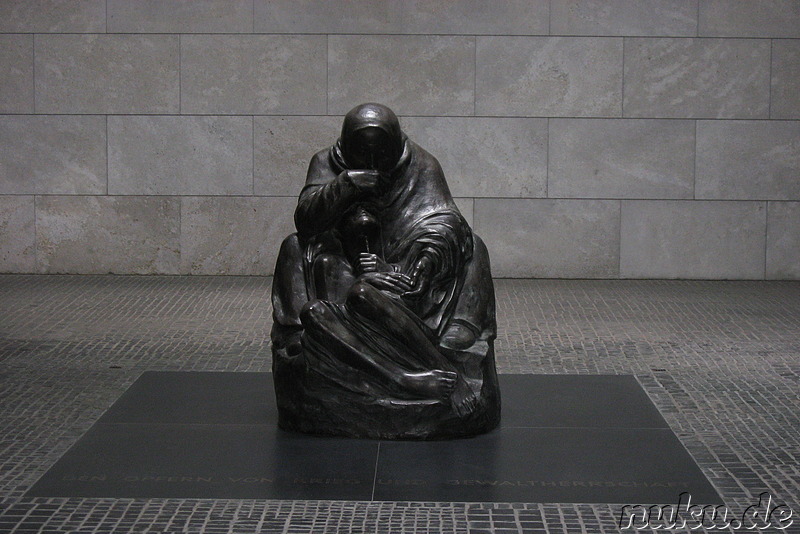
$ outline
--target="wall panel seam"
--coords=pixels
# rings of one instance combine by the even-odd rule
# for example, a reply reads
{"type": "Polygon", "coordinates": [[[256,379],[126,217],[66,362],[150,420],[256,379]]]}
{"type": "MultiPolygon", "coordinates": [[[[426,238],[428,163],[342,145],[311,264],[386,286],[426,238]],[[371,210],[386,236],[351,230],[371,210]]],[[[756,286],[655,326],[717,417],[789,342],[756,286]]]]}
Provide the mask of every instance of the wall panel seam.
{"type": "MultiPolygon", "coordinates": [[[[480,119],[536,119],[540,120],[551,119],[578,120],[646,120],[671,121],[687,121],[704,120],[722,122],[728,121],[745,122],[800,122],[800,119],[792,118],[739,118],[735,117],[727,118],[705,117],[674,117],[652,116],[631,117],[609,116],[572,116],[550,115],[469,115],[399,114],[401,122],[404,118],[441,118],[480,119]]],[[[0,113],[0,116],[28,116],[32,115],[53,116],[90,116],[105,115],[117,117],[249,117],[253,116],[264,117],[292,118],[315,117],[327,117],[332,115],[316,113],[305,114],[289,113],[170,113],[160,112],[120,113],[72,112],[28,113],[23,112],[0,113]]]]}
{"type": "Polygon", "coordinates": [[[41,267],[39,263],[38,236],[38,223],[37,208],[38,200],[37,195],[33,195],[33,201],[34,245],[34,271],[37,273],[41,271],[41,267]]]}
{"type": "Polygon", "coordinates": [[[325,56],[326,77],[325,100],[325,116],[330,115],[330,109],[329,111],[331,97],[330,92],[329,74],[330,72],[330,35],[326,34],[326,52],[325,56]]]}
{"type": "Polygon", "coordinates": [[[183,206],[183,196],[177,196],[178,210],[178,257],[177,266],[178,274],[191,274],[190,270],[185,273],[182,272],[184,243],[183,226],[183,217],[184,213],[183,206]]]}
{"type": "Polygon", "coordinates": [[[589,34],[582,34],[508,33],[413,33],[364,33],[342,32],[269,32],[247,33],[238,32],[180,31],[137,32],[123,31],[89,31],[85,32],[69,31],[43,32],[35,31],[8,31],[0,34],[21,34],[72,35],[76,36],[105,35],[112,36],[116,35],[143,36],[174,35],[219,36],[272,36],[276,37],[309,36],[340,36],[365,37],[369,36],[436,37],[467,37],[478,36],[482,37],[535,38],[573,38],[577,39],[600,38],[671,39],[694,40],[796,40],[800,37],[774,36],[716,36],[653,34],[589,34]]]}
{"type": "Polygon", "coordinates": [[[31,34],[32,46],[32,90],[33,114],[37,114],[36,81],[36,34],[31,34]]]}
{"type": "Polygon", "coordinates": [[[701,6],[701,1],[704,1],[702,0],[696,0],[697,4],[696,5],[696,24],[695,37],[700,37],[699,31],[700,29],[701,6]]]}
{"type": "MultiPolygon", "coordinates": [[[[544,155],[545,171],[545,184],[544,196],[476,196],[474,192],[467,190],[463,196],[468,198],[465,207],[472,206],[473,226],[480,230],[481,221],[480,208],[487,201],[509,201],[572,201],[592,202],[599,201],[608,202],[607,206],[612,206],[611,201],[616,202],[618,209],[618,231],[617,278],[624,278],[621,268],[623,253],[623,221],[626,202],[630,217],[633,208],[639,209],[635,202],[653,202],[655,207],[660,202],[681,202],[680,210],[694,209],[694,205],[687,202],[757,202],[764,207],[764,220],[763,279],[768,279],[769,239],[769,212],[774,210],[773,203],[777,202],[779,208],[785,203],[797,202],[797,199],[752,198],[755,194],[742,198],[731,199],[725,198],[698,198],[698,183],[699,145],[698,133],[700,120],[707,120],[711,126],[717,120],[722,126],[725,120],[757,124],[766,120],[799,124],[800,120],[789,118],[773,118],[772,100],[776,100],[776,111],[778,106],[780,93],[774,97],[773,75],[781,75],[781,63],[773,67],[775,42],[800,40],[795,37],[710,36],[700,36],[701,14],[705,7],[700,4],[701,0],[696,2],[696,15],[694,35],[638,35],[634,33],[621,35],[570,34],[552,34],[553,0],[547,3],[547,33],[514,34],[497,33],[493,34],[481,33],[479,28],[473,29],[479,33],[441,33],[441,27],[439,33],[368,33],[308,32],[278,32],[258,34],[256,16],[257,9],[256,0],[251,0],[251,9],[252,14],[251,27],[251,39],[261,35],[273,37],[277,40],[306,36],[316,36],[316,40],[326,37],[325,62],[326,75],[325,84],[325,105],[324,112],[310,113],[276,113],[259,114],[255,113],[193,113],[185,114],[182,109],[182,39],[184,35],[193,36],[242,36],[248,34],[227,32],[228,33],[179,31],[150,33],[144,32],[110,32],[110,20],[109,1],[105,0],[105,27],[103,32],[7,32],[9,33],[28,33],[32,42],[32,101],[33,111],[26,113],[5,113],[0,116],[50,116],[59,117],[103,116],[105,120],[105,149],[106,165],[105,192],[93,194],[79,193],[63,194],[33,193],[34,271],[46,268],[47,249],[38,250],[38,204],[44,200],[46,209],[48,197],[81,197],[92,198],[100,196],[111,198],[175,198],[179,209],[178,226],[179,246],[178,255],[179,269],[178,274],[183,273],[180,266],[185,246],[190,251],[191,240],[186,244],[183,232],[183,200],[189,198],[221,199],[210,201],[214,204],[229,199],[234,200],[234,204],[245,201],[236,199],[281,199],[281,203],[296,199],[296,195],[266,194],[257,195],[255,189],[256,172],[255,157],[255,116],[282,118],[299,117],[331,117],[332,89],[330,85],[331,57],[330,36],[336,36],[358,38],[373,38],[377,41],[399,37],[407,37],[409,41],[431,37],[471,38],[473,48],[473,104],[471,114],[467,105],[463,115],[453,115],[442,112],[427,114],[401,115],[401,122],[405,118],[426,118],[459,119],[458,123],[467,127],[477,123],[461,120],[465,119],[486,120],[489,132],[496,127],[502,127],[504,119],[512,120],[525,119],[545,120],[546,136],[544,155]],[[587,46],[589,39],[606,38],[622,39],[621,105],[619,115],[572,116],[515,114],[511,115],[478,115],[477,110],[477,45],[480,38],[490,39],[495,37],[519,38],[523,39],[564,38],[573,41],[570,45],[578,48],[587,46]],[[251,189],[248,194],[245,188],[236,188],[244,192],[239,194],[188,194],[183,192],[164,194],[135,193],[131,194],[110,194],[110,156],[109,117],[126,117],[240,117],[249,117],[251,121],[251,189]],[[685,148],[693,147],[694,152],[692,162],[692,193],[690,198],[678,198],[661,195],[655,198],[625,197],[626,191],[608,196],[586,196],[586,190],[577,190],[574,197],[551,197],[549,185],[551,177],[552,151],[551,119],[570,120],[596,120],[693,121],[694,142],[685,148]],[[755,42],[764,39],[769,39],[768,100],[768,112],[766,117],[733,117],[719,118],[711,116],[662,117],[655,116],[650,109],[647,116],[628,116],[625,103],[626,89],[626,60],[633,62],[633,52],[625,50],[632,45],[626,41],[633,39],[690,39],[694,40],[707,39],[728,42],[744,40],[752,41],[750,48],[758,47],[761,51],[760,56],[763,60],[766,44],[755,42]],[[37,53],[47,60],[47,53],[51,46],[50,40],[46,35],[65,35],[132,35],[138,38],[146,38],[151,35],[170,35],[173,39],[177,33],[179,57],[178,73],[179,105],[176,113],[157,113],[139,112],[118,114],[112,113],[40,113],[38,107],[42,103],[37,101],[37,53]],[[45,49],[40,43],[41,35],[45,35],[45,49]]],[[[43,95],[47,97],[53,89],[47,85],[48,76],[42,68],[45,63],[39,66],[39,84],[44,84],[43,95]]],[[[115,140],[115,149],[117,154],[133,150],[115,140]]],[[[22,194],[2,194],[1,197],[29,197],[29,193],[22,194]]],[[[754,246],[749,252],[755,252],[752,264],[754,265],[760,251],[754,246]]],[[[670,128],[678,125],[654,123],[654,127],[670,128]]],[[[636,97],[633,85],[628,84],[629,97],[636,97]]],[[[581,204],[567,204],[572,209],[580,211],[581,204]]],[[[629,240],[629,254],[636,246],[629,240]]],[[[613,266],[613,258],[609,258],[608,267],[613,266]]],[[[719,211],[726,211],[722,206],[714,206],[719,211]]],[[[728,208],[745,209],[742,205],[728,208]]],[[[704,156],[704,162],[709,158],[707,152],[704,156]]],[[[783,223],[781,218],[776,218],[777,223],[783,223]]],[[[637,225],[629,225],[629,235],[631,229],[637,225]]],[[[599,279],[614,279],[612,276],[599,279]]],[[[760,234],[755,230],[754,238],[760,234]]],[[[532,203],[533,207],[543,204],[532,203]]],[[[322,51],[317,45],[316,51],[322,51]]],[[[647,123],[635,123],[642,126],[647,123]]],[[[734,190],[733,195],[741,191],[734,190]]],[[[78,42],[79,38],[70,41],[78,42]]],[[[43,224],[47,223],[46,215],[43,224]]],[[[688,197],[688,189],[684,192],[688,197]]],[[[755,209],[754,205],[747,209],[755,209]]],[[[544,41],[549,44],[554,41],[544,41]]],[[[69,110],[71,106],[63,108],[69,110]]]]}
{"type": "Polygon", "coordinates": [[[768,92],[768,111],[767,118],[770,119],[772,118],[772,100],[773,86],[772,82],[773,78],[773,58],[774,40],[770,41],[769,61],[768,92]]]}
{"type": "Polygon", "coordinates": [[[109,144],[108,125],[109,119],[107,114],[105,117],[105,126],[106,148],[106,183],[105,194],[108,195],[109,193],[110,169],[109,154],[109,144]]]}
{"type": "Polygon", "coordinates": [[[178,85],[179,93],[178,91],[179,100],[178,115],[182,115],[182,78],[183,74],[182,61],[182,35],[178,34],[178,50],[179,54],[178,75],[178,85]]]}
{"type": "MultiPolygon", "coordinates": [[[[181,194],[163,193],[159,194],[153,193],[136,193],[132,194],[116,193],[105,194],[101,193],[10,193],[8,194],[0,194],[0,198],[5,197],[29,197],[34,195],[41,198],[54,197],[82,197],[93,198],[97,197],[138,198],[205,198],[209,199],[216,198],[260,199],[269,198],[292,199],[297,199],[297,195],[261,195],[239,194],[197,194],[189,193],[181,194]]],[[[459,198],[472,198],[464,196],[459,198]]]]}
{"type": "Polygon", "coordinates": [[[620,279],[623,279],[621,266],[622,254],[622,213],[623,201],[622,199],[619,200],[618,221],[618,233],[617,270],[617,277],[620,279]]]}
{"type": "Polygon", "coordinates": [[[692,195],[692,199],[696,199],[697,179],[697,163],[699,151],[698,146],[698,135],[697,137],[698,120],[694,120],[694,152],[693,165],[692,176],[693,180],[692,187],[693,188],[692,195]]]}
{"type": "MultiPolygon", "coordinates": [[[[666,197],[568,197],[496,196],[477,196],[469,194],[464,194],[453,198],[481,200],[497,200],[512,201],[516,200],[533,201],[560,201],[581,202],[602,201],[606,202],[617,201],[652,202],[679,202],[688,203],[692,202],[743,203],[796,203],[800,200],[768,198],[763,197],[743,199],[735,199],[717,198],[701,199],[666,197]]],[[[26,197],[34,194],[41,197],[179,197],[228,198],[279,198],[296,199],[298,195],[288,195],[270,194],[266,195],[254,194],[236,194],[160,193],[37,193],[23,192],[25,193],[1,193],[0,197],[26,197]]]]}
{"type": "Polygon", "coordinates": [[[478,38],[476,34],[473,38],[473,112],[472,116],[477,116],[477,51],[477,44],[478,38]]]}
{"type": "Polygon", "coordinates": [[[620,115],[621,118],[625,118],[625,74],[626,70],[625,65],[625,56],[626,44],[627,38],[623,37],[622,40],[622,66],[621,79],[622,77],[621,86],[621,100],[620,104],[621,108],[620,115]]]}
{"type": "Polygon", "coordinates": [[[550,165],[551,161],[550,154],[551,149],[550,145],[551,141],[551,134],[550,130],[551,126],[551,119],[547,117],[546,127],[547,137],[546,144],[547,148],[545,152],[545,172],[546,170],[545,190],[544,194],[545,198],[549,198],[550,165]]]}
{"type": "Polygon", "coordinates": [[[256,171],[255,162],[255,116],[251,116],[251,172],[252,176],[251,187],[251,195],[255,196],[255,169],[256,171]]]}
{"type": "Polygon", "coordinates": [[[770,201],[765,201],[765,212],[764,251],[764,280],[768,279],[769,275],[768,270],[768,260],[769,238],[769,211],[770,201]]]}
{"type": "Polygon", "coordinates": [[[548,1],[548,21],[547,36],[552,35],[552,13],[553,9],[552,8],[553,0],[548,1]]]}

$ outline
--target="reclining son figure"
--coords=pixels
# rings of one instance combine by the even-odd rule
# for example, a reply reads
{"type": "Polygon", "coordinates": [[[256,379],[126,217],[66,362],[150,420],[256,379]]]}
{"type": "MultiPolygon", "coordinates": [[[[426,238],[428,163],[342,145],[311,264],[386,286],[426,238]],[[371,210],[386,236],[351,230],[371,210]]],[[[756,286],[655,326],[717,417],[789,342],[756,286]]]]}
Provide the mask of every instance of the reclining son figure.
{"type": "Polygon", "coordinates": [[[338,142],[313,156],[294,216],[297,232],[284,239],[277,261],[272,292],[274,323],[272,333],[273,371],[281,428],[311,433],[393,439],[436,439],[473,435],[493,429],[500,420],[500,398],[492,344],[496,336],[494,293],[486,247],[472,231],[454,203],[438,160],[404,135],[392,110],[378,104],[360,104],[346,115],[338,142]]]}

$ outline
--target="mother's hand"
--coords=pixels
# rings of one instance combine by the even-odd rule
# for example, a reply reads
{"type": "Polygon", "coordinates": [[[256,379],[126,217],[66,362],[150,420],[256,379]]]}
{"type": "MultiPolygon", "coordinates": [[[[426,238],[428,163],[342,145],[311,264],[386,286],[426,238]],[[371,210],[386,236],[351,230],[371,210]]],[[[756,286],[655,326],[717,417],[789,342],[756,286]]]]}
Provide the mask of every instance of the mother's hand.
{"type": "Polygon", "coordinates": [[[412,289],[412,283],[411,278],[407,275],[402,273],[388,272],[367,272],[358,279],[363,280],[378,289],[389,291],[396,294],[401,295],[412,289]]]}
{"type": "Polygon", "coordinates": [[[376,193],[383,189],[388,181],[388,175],[382,172],[373,170],[362,170],[350,169],[343,172],[347,177],[360,191],[376,193]]]}
{"type": "Polygon", "coordinates": [[[434,265],[432,259],[427,254],[423,254],[416,263],[412,269],[410,276],[412,284],[411,290],[403,294],[404,297],[413,298],[417,298],[423,295],[427,290],[430,284],[430,280],[434,265]]]}

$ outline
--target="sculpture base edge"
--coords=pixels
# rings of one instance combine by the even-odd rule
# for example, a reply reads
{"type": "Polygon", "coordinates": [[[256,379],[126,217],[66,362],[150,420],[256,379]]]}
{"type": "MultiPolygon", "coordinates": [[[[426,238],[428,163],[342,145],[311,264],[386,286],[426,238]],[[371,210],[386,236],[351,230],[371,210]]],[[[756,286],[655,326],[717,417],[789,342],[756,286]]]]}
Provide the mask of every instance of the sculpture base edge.
{"type": "Polygon", "coordinates": [[[500,395],[494,359],[494,350],[491,346],[483,367],[485,371],[480,394],[474,408],[466,415],[458,416],[449,404],[429,401],[396,401],[373,398],[347,391],[330,383],[325,377],[295,364],[296,359],[286,357],[282,350],[273,350],[273,375],[279,418],[279,427],[284,430],[316,435],[355,438],[399,440],[439,440],[471,437],[491,431],[500,423],[500,395]]]}

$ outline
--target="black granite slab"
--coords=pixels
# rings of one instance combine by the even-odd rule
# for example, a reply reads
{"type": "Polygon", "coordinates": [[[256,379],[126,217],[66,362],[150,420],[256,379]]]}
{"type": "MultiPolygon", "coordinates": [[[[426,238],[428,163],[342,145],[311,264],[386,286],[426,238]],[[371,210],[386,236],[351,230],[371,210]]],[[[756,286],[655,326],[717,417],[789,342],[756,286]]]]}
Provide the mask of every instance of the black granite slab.
{"type": "Polygon", "coordinates": [[[98,421],[104,423],[213,424],[273,424],[278,419],[271,373],[205,372],[145,372],[111,407],[98,421]]]}
{"type": "Polygon", "coordinates": [[[548,375],[501,375],[503,422],[496,432],[470,439],[427,442],[395,442],[312,437],[279,430],[270,373],[145,372],[98,421],[26,494],[39,497],[331,499],[408,501],[547,502],[648,504],[676,502],[679,493],[689,490],[695,502],[721,503],[719,496],[632,376],[548,375]]]}
{"type": "Polygon", "coordinates": [[[276,495],[283,499],[332,499],[367,500],[371,499],[378,442],[287,435],[270,425],[217,425],[98,424],[94,427],[39,482],[28,495],[52,496],[170,498],[255,498],[276,495]]]}
{"type": "Polygon", "coordinates": [[[669,428],[665,420],[632,375],[500,375],[503,406],[501,428],[521,427],[586,428],[659,428],[664,429],[669,428]]]}
{"type": "Polygon", "coordinates": [[[658,503],[677,502],[678,495],[684,491],[691,492],[694,502],[714,503],[722,501],[670,429],[531,428],[507,428],[483,436],[451,442],[382,442],[380,451],[374,499],[379,500],[528,502],[611,503],[658,503]]]}

